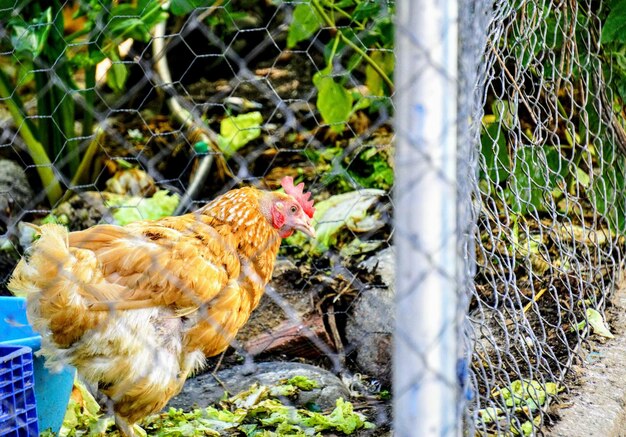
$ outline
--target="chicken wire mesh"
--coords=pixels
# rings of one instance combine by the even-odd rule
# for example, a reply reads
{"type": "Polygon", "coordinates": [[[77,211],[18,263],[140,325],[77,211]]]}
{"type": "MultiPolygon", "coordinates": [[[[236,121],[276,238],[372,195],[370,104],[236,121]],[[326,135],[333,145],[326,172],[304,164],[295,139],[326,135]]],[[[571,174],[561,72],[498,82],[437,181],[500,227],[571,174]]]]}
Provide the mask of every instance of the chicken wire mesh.
{"type": "MultiPolygon", "coordinates": [[[[186,409],[218,402],[225,389],[233,395],[258,381],[262,388],[245,396],[250,415],[232,416],[241,401],[233,400],[203,423],[200,417],[167,416],[160,422],[142,421],[148,433],[158,433],[161,426],[184,426],[210,434],[208,426],[224,434],[275,432],[284,435],[327,430],[379,435],[389,429],[390,345],[393,309],[393,263],[390,191],[393,181],[393,131],[390,124],[393,59],[393,2],[346,2],[152,1],[55,1],[48,3],[19,1],[0,2],[0,160],[3,294],[19,257],[61,269],[56,282],[66,281],[66,292],[85,282],[79,271],[65,264],[56,246],[50,246],[25,222],[58,223],[75,232],[102,224],[123,225],[196,210],[217,196],[247,184],[265,189],[286,188],[282,177],[291,176],[315,195],[318,239],[315,243],[295,234],[283,240],[272,280],[251,319],[231,342],[228,350],[208,361],[204,374],[187,383],[182,393],[168,405],[186,409]],[[293,376],[313,379],[313,386],[294,385],[293,376]],[[276,400],[301,410],[283,410],[276,400]],[[347,407],[336,399],[352,400],[347,407]],[[337,411],[330,419],[318,416],[337,411]]],[[[205,309],[219,305],[198,300],[191,278],[197,274],[191,261],[174,268],[170,261],[182,253],[186,236],[203,242],[206,226],[200,213],[187,222],[169,221],[180,235],[144,229],[131,237],[134,254],[112,253],[106,262],[121,263],[117,272],[102,270],[113,283],[136,267],[135,293],[144,279],[157,278],[179,290],[178,301],[132,318],[123,303],[104,300],[106,316],[85,316],[99,322],[90,328],[106,339],[102,342],[82,332],[68,344],[57,335],[71,336],[85,310],[76,314],[58,334],[44,333],[44,343],[72,360],[100,402],[120,412],[122,403],[134,397],[134,405],[149,403],[137,399],[137,380],[156,385],[157,405],[175,393],[166,369],[182,367],[173,379],[184,380],[187,369],[171,361],[183,331],[196,322],[221,332],[243,307],[229,308],[224,323],[177,307],[182,301],[205,309]],[[117,361],[115,381],[105,378],[101,367],[117,361]]],[[[236,248],[259,247],[249,257],[251,264],[274,245],[243,234],[236,248]]],[[[95,426],[82,400],[69,404],[83,419],[75,427],[95,426]]],[[[135,416],[127,411],[116,423],[122,432],[132,436],[135,416]]],[[[69,244],[81,235],[83,248],[94,248],[104,235],[73,234],[69,244]]],[[[243,271],[238,281],[256,276],[243,271]]],[[[231,246],[225,245],[223,253],[232,256],[231,246]]]]}
{"type": "MultiPolygon", "coordinates": [[[[609,26],[612,2],[407,2],[394,30],[394,1],[293,2],[199,1],[92,1],[0,2],[0,181],[1,271],[4,285],[33,236],[25,222],[60,222],[72,230],[182,213],[202,207],[213,197],[246,184],[275,190],[285,174],[304,182],[318,203],[318,244],[293,236],[283,243],[271,283],[249,323],[240,331],[227,354],[208,363],[226,387],[236,392],[235,374],[265,374],[275,360],[312,364],[342,377],[334,387],[377,427],[361,433],[384,435],[391,423],[388,407],[394,293],[392,232],[403,252],[399,256],[419,263],[410,275],[442,267],[445,319],[440,327],[424,316],[422,329],[405,332],[412,341],[441,341],[443,331],[454,337],[451,344],[422,343],[425,353],[445,350],[440,369],[427,369],[448,393],[438,405],[453,404],[439,417],[443,432],[457,432],[456,415],[463,411],[465,429],[480,435],[526,435],[543,432],[558,418],[551,406],[576,383],[569,370],[584,361],[590,335],[595,341],[609,330],[604,310],[619,279],[624,222],[623,129],[614,111],[620,104],[620,39],[601,29],[609,26]],[[414,139],[399,131],[399,141],[427,142],[432,148],[418,154],[418,162],[402,161],[394,182],[392,112],[409,117],[416,108],[404,105],[417,83],[425,107],[442,106],[451,119],[408,118],[408,125],[421,133],[414,139]],[[428,210],[430,219],[415,229],[418,240],[439,235],[442,241],[420,247],[399,224],[411,226],[410,217],[401,216],[394,231],[390,193],[393,186],[399,211],[428,210]],[[421,61],[422,68],[397,74],[394,92],[394,33],[410,41],[396,50],[396,58],[421,61]],[[411,182],[441,196],[427,206],[414,203],[411,182]],[[459,94],[434,101],[436,86],[423,80],[438,76],[459,94]],[[439,53],[443,41],[449,44],[458,31],[458,52],[439,53]],[[436,17],[444,32],[428,41],[436,17]],[[406,19],[417,16],[423,28],[406,19]]],[[[210,402],[194,384],[171,404],[183,408],[210,402]]],[[[302,397],[311,409],[333,410],[334,401],[302,397]]],[[[406,370],[417,387],[429,378],[412,369],[406,370]]],[[[151,275],[169,275],[154,258],[151,275]]],[[[416,291],[432,285],[417,274],[416,291]]],[[[298,375],[305,371],[296,365],[280,374],[298,375]]],[[[153,338],[143,344],[159,352],[153,338]]]]}
{"type": "Polygon", "coordinates": [[[473,344],[470,368],[473,391],[471,422],[478,435],[531,435],[547,433],[558,418],[558,406],[569,389],[577,383],[570,370],[587,362],[594,343],[611,336],[606,310],[613,292],[620,281],[623,243],[623,156],[620,69],[611,32],[617,12],[616,2],[553,2],[513,1],[475,7],[479,21],[489,12],[483,60],[480,69],[474,123],[481,129],[476,139],[477,178],[473,178],[476,227],[476,275],[468,309],[469,329],[473,344]]]}
{"type": "Polygon", "coordinates": [[[396,329],[397,350],[409,355],[408,365],[396,364],[395,391],[399,435],[450,435],[458,433],[450,408],[455,402],[465,413],[464,428],[469,435],[534,435],[548,433],[566,394],[577,383],[571,368],[584,365],[593,353],[594,343],[612,337],[606,311],[621,276],[624,218],[621,93],[621,46],[616,37],[620,10],[616,2],[458,2],[459,64],[450,66],[447,56],[454,57],[455,4],[450,2],[404,2],[399,11],[396,86],[409,94],[397,96],[398,151],[395,238],[399,249],[398,272],[398,316],[405,311],[421,315],[419,322],[406,315],[396,329]],[[449,155],[448,136],[455,123],[446,124],[451,110],[456,112],[456,158],[449,155]],[[439,90],[449,82],[459,84],[456,102],[439,90]],[[401,203],[413,191],[412,199],[430,199],[422,204],[401,203]],[[464,323],[453,316],[456,304],[466,316],[464,323]],[[454,341],[465,356],[455,362],[454,341]],[[467,332],[455,339],[449,331],[467,332]]]}

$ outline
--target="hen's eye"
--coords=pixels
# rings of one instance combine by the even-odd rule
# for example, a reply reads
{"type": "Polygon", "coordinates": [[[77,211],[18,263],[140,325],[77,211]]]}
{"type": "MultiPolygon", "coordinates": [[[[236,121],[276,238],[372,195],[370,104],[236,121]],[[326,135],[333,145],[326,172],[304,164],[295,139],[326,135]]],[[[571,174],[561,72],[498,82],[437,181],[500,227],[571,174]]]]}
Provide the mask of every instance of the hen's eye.
{"type": "Polygon", "coordinates": [[[297,211],[297,207],[294,205],[292,205],[290,209],[291,213],[295,214],[297,211]]]}

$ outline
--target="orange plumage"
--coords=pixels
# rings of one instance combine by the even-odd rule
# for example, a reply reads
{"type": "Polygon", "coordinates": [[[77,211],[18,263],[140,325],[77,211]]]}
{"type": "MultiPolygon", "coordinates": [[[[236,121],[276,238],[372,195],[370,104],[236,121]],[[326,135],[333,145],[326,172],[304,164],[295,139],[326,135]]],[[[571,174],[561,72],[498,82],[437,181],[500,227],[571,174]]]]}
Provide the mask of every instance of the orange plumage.
{"type": "Polygon", "coordinates": [[[117,424],[128,437],[134,435],[131,425],[149,414],[159,411],[181,388],[188,375],[203,366],[205,356],[214,356],[225,350],[256,307],[272,272],[281,239],[298,230],[315,237],[311,222],[313,211],[312,203],[302,191],[302,184],[294,188],[292,178],[284,178],[285,193],[264,191],[249,187],[229,191],[196,212],[181,216],[134,223],[126,226],[99,225],[83,231],[69,233],[63,226],[50,224],[40,226],[40,237],[14,271],[9,286],[12,291],[27,295],[29,321],[42,335],[42,350],[50,366],[70,364],[76,367],[82,378],[95,387],[112,402],[117,424]]]}

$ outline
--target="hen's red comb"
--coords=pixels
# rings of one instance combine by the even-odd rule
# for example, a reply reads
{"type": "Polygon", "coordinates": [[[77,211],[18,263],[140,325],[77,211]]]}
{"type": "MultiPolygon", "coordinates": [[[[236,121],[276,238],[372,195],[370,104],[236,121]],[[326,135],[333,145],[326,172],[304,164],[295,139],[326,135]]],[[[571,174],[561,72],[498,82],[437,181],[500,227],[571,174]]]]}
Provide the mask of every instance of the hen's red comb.
{"type": "Polygon", "coordinates": [[[315,210],[313,206],[314,202],[308,198],[312,197],[310,192],[303,193],[304,183],[302,182],[296,186],[294,186],[293,177],[289,176],[285,176],[281,181],[281,185],[283,188],[286,194],[290,195],[296,199],[302,208],[305,213],[311,218],[313,217],[315,210]]]}

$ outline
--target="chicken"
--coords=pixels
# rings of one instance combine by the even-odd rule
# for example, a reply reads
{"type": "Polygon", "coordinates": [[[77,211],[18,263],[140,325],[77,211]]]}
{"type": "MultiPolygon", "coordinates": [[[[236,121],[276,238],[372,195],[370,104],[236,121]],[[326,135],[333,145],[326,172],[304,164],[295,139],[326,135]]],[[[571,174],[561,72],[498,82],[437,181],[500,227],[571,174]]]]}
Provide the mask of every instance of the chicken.
{"type": "Polygon", "coordinates": [[[68,364],[75,366],[82,379],[104,396],[120,430],[128,436],[134,436],[133,425],[148,415],[161,410],[172,396],[179,392],[188,376],[202,367],[206,357],[215,356],[226,349],[258,303],[271,276],[281,240],[298,230],[315,239],[312,219],[314,209],[310,194],[303,192],[303,183],[294,186],[292,178],[286,177],[281,181],[285,193],[248,187],[232,190],[220,196],[194,213],[152,221],[137,222],[124,227],[102,224],[79,232],[69,232],[62,225],[46,224],[39,228],[40,236],[14,270],[8,287],[14,292],[26,295],[29,321],[42,336],[42,352],[51,368],[68,364]]]}

